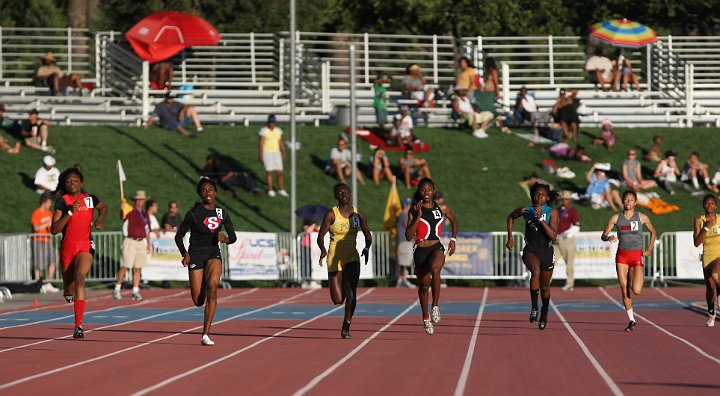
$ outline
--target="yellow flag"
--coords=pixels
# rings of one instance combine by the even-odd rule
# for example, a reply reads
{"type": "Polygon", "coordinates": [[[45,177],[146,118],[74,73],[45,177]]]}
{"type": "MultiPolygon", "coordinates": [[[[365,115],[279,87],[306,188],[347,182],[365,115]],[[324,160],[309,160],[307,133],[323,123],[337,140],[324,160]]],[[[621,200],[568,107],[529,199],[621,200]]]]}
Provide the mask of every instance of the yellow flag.
{"type": "Polygon", "coordinates": [[[395,180],[393,180],[387,200],[383,221],[384,230],[391,231],[392,236],[395,237],[397,230],[397,219],[402,210],[400,199],[395,180]]]}
{"type": "Polygon", "coordinates": [[[132,206],[128,204],[125,198],[126,197],[121,197],[121,202],[120,206],[122,213],[122,219],[124,220],[131,211],[132,213],[133,208],[132,206]]]}

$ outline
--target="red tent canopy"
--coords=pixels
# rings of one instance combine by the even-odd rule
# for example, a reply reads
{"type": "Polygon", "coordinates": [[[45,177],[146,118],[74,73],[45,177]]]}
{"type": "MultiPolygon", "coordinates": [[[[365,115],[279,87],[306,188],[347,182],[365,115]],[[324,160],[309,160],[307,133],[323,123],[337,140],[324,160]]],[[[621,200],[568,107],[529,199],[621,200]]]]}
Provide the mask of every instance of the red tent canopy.
{"type": "Polygon", "coordinates": [[[202,18],[181,12],[157,12],[149,15],[135,25],[126,33],[126,37],[134,50],[141,59],[151,62],[158,62],[171,57],[186,47],[216,45],[221,40],[221,35],[215,28],[202,18]]]}

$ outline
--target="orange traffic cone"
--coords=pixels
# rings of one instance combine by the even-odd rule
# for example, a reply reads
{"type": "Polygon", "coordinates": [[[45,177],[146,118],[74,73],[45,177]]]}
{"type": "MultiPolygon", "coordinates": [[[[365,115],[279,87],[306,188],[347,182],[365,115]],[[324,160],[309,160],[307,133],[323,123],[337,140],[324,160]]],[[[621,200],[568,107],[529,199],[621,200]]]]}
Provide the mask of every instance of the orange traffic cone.
{"type": "Polygon", "coordinates": [[[33,307],[37,308],[38,306],[39,308],[39,302],[37,298],[35,298],[33,303],[33,307]]]}

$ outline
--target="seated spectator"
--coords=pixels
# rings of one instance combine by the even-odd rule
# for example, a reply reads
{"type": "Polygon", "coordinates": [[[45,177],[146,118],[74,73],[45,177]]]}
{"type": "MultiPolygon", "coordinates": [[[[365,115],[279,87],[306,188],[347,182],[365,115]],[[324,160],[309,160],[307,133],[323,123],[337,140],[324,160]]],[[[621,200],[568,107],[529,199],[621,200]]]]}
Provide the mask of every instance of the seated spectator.
{"type": "Polygon", "coordinates": [[[662,140],[661,136],[655,135],[653,138],[653,145],[651,149],[645,154],[644,158],[645,160],[657,162],[662,160],[662,154],[661,150],[662,140]]]}
{"type": "Polygon", "coordinates": [[[66,95],[67,87],[71,87],[79,92],[82,88],[82,84],[81,77],[77,74],[65,74],[57,65],[57,61],[52,52],[47,52],[46,55],[40,58],[41,64],[36,73],[36,78],[50,88],[52,96],[66,95]]]}
{"type": "Polygon", "coordinates": [[[476,71],[469,58],[463,55],[458,61],[459,72],[456,76],[455,83],[456,86],[467,87],[468,90],[467,95],[472,102],[474,97],[474,92],[480,89],[482,84],[482,81],[476,71]]]}
{"type": "MultiPolygon", "coordinates": [[[[412,145],[412,134],[408,131],[402,127],[402,122],[403,118],[401,114],[396,114],[393,118],[393,126],[390,132],[386,137],[386,141],[387,145],[403,147],[408,145],[412,145]]],[[[412,118],[409,118],[409,121],[412,122],[412,118]]]]}
{"type": "Polygon", "coordinates": [[[708,188],[716,194],[720,192],[720,162],[711,180],[711,184],[708,188]]]}
{"type": "Polygon", "coordinates": [[[392,80],[385,74],[377,76],[379,77],[374,81],[373,88],[374,93],[373,108],[375,109],[376,121],[382,131],[385,131],[385,124],[387,123],[388,109],[388,97],[387,88],[392,80]]]}
{"type": "Polygon", "coordinates": [[[415,135],[413,130],[414,126],[413,119],[410,113],[409,107],[404,105],[400,107],[400,114],[395,116],[398,121],[397,126],[394,122],[395,131],[391,132],[391,135],[399,145],[406,146],[420,140],[415,135]]]}
{"type": "Polygon", "coordinates": [[[619,53],[617,58],[613,62],[613,68],[614,72],[613,81],[613,91],[619,91],[620,80],[622,79],[622,89],[627,92],[631,81],[633,83],[637,92],[641,91],[639,80],[632,67],[630,60],[621,53],[619,53]]]}
{"type": "Polygon", "coordinates": [[[548,150],[553,157],[558,159],[567,160],[572,160],[582,162],[590,162],[593,160],[588,156],[586,155],[584,147],[578,144],[574,149],[566,143],[563,142],[552,145],[548,150]]]}
{"type": "Polygon", "coordinates": [[[627,158],[623,161],[622,168],[623,177],[628,188],[637,192],[646,189],[656,188],[657,184],[654,180],[647,180],[643,179],[641,166],[637,158],[636,150],[630,149],[627,154],[627,158]]]}
{"type": "Polygon", "coordinates": [[[454,89],[456,94],[453,100],[453,112],[458,118],[458,122],[462,124],[465,123],[470,127],[474,137],[483,138],[489,137],[484,129],[491,125],[494,118],[493,112],[485,111],[479,113],[475,111],[468,96],[468,88],[463,86],[458,86],[454,89]]]}
{"type": "MultiPolygon", "coordinates": [[[[0,128],[7,131],[11,133],[16,132],[16,129],[19,129],[19,123],[15,122],[9,118],[5,114],[5,106],[2,104],[0,104],[0,128]]],[[[20,142],[16,142],[14,146],[10,146],[5,137],[0,133],[0,151],[7,152],[11,154],[17,154],[20,152],[21,146],[20,142]]]]}
{"type": "Polygon", "coordinates": [[[55,149],[47,144],[49,132],[49,123],[46,121],[39,118],[39,114],[37,110],[34,109],[29,111],[28,118],[22,122],[18,132],[20,137],[27,147],[46,152],[54,153],[55,149]]]}
{"type": "Polygon", "coordinates": [[[371,158],[371,164],[372,174],[373,180],[375,185],[379,185],[380,180],[384,178],[391,182],[393,181],[393,175],[386,152],[381,148],[376,149],[371,158]]]}
{"type": "Polygon", "coordinates": [[[598,86],[599,83],[601,89],[606,91],[605,84],[611,84],[613,81],[613,66],[611,61],[603,55],[603,50],[600,48],[596,48],[594,55],[589,58],[586,63],[585,68],[589,75],[589,81],[598,86]]]}
{"type": "Polygon", "coordinates": [[[171,88],[174,76],[172,58],[163,61],[157,62],[150,65],[150,73],[149,80],[150,78],[151,89],[156,90],[167,90],[171,88]]]}
{"type": "Polygon", "coordinates": [[[145,203],[145,211],[147,212],[150,223],[150,231],[154,233],[156,238],[160,236],[160,234],[163,230],[160,225],[155,215],[158,213],[159,207],[156,201],[152,199],[148,199],[145,203]]]}
{"type": "Polygon", "coordinates": [[[407,73],[403,81],[404,88],[408,98],[418,100],[418,106],[423,107],[435,107],[433,89],[427,85],[426,79],[422,74],[421,69],[418,65],[414,64],[407,67],[407,73]]]}
{"type": "Polygon", "coordinates": [[[21,148],[20,142],[16,142],[15,146],[10,146],[7,142],[4,136],[0,135],[0,151],[6,152],[12,154],[17,154],[20,152],[20,148],[21,148]]]}
{"type": "Polygon", "coordinates": [[[263,194],[256,185],[254,177],[247,171],[234,172],[227,164],[220,162],[215,154],[209,154],[207,157],[207,163],[202,172],[202,176],[215,180],[218,185],[222,187],[227,195],[237,198],[235,187],[239,186],[256,196],[263,194]]]}
{"type": "Polygon", "coordinates": [[[43,156],[43,166],[36,171],[34,182],[37,194],[51,194],[55,192],[58,184],[60,172],[55,166],[55,158],[50,155],[43,156]]]}
{"type": "MultiPolygon", "coordinates": [[[[347,141],[341,138],[337,142],[337,146],[331,149],[329,159],[325,169],[326,173],[335,175],[341,183],[345,183],[345,178],[352,175],[352,152],[347,149],[347,141]]],[[[364,185],[365,182],[361,172],[357,171],[357,181],[364,185]]]]}
{"type": "Polygon", "coordinates": [[[538,107],[535,99],[533,95],[529,94],[527,88],[523,86],[521,89],[516,101],[514,113],[515,118],[519,123],[528,122],[535,128],[539,117],[538,107]]]}
{"type": "Polygon", "coordinates": [[[686,181],[691,181],[696,190],[700,188],[698,180],[699,175],[703,178],[706,187],[710,187],[710,181],[708,173],[708,165],[700,162],[700,154],[697,152],[692,152],[688,160],[684,165],[681,172],[681,181],[688,182],[686,181]]]}
{"type": "Polygon", "coordinates": [[[594,209],[604,208],[609,206],[612,210],[616,212],[623,207],[619,192],[612,190],[608,179],[605,172],[610,170],[608,164],[594,163],[590,170],[586,173],[586,179],[589,183],[585,193],[591,204],[594,209]]]}
{"type": "Polygon", "coordinates": [[[654,175],[661,187],[665,189],[669,194],[674,195],[675,193],[675,188],[680,188],[690,193],[694,192],[691,187],[685,183],[679,182],[678,178],[681,174],[676,162],[677,151],[669,150],[665,152],[665,158],[657,165],[654,175]]]}
{"type": "Polygon", "coordinates": [[[594,139],[593,143],[593,147],[600,145],[605,146],[608,151],[612,151],[612,149],[616,143],[616,139],[614,134],[612,122],[608,119],[606,119],[601,122],[601,134],[600,138],[594,139]]]}
{"type": "Polygon", "coordinates": [[[400,158],[399,163],[400,172],[404,175],[405,184],[409,190],[413,184],[413,181],[416,181],[423,177],[432,178],[427,160],[418,158],[414,156],[414,151],[411,149],[407,149],[403,157],[400,158]]]}
{"type": "Polygon", "coordinates": [[[563,130],[563,134],[565,141],[570,140],[574,140],[577,136],[580,121],[577,111],[577,89],[573,89],[568,96],[565,89],[560,89],[558,98],[551,112],[555,118],[559,121],[563,130]]]}
{"type": "Polygon", "coordinates": [[[178,203],[175,201],[170,201],[168,205],[168,211],[163,215],[161,223],[161,227],[164,231],[169,232],[176,232],[183,220],[182,216],[180,215],[179,210],[178,203]]]}
{"type": "Polygon", "coordinates": [[[166,129],[171,131],[175,131],[185,136],[195,137],[196,134],[190,132],[185,128],[190,121],[193,122],[198,133],[202,133],[203,129],[197,111],[193,106],[183,104],[174,100],[175,96],[170,92],[166,95],[164,100],[156,105],[154,110],[147,122],[145,126],[146,129],[150,128],[157,117],[161,126],[166,129]]]}

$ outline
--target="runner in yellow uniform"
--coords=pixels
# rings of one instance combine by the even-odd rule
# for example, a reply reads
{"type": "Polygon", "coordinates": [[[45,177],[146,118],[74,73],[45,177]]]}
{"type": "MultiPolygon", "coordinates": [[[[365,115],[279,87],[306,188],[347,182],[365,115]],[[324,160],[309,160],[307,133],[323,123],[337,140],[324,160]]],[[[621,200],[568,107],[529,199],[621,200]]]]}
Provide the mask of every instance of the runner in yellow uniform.
{"type": "Polygon", "coordinates": [[[709,327],[713,327],[715,322],[715,304],[716,298],[720,297],[720,226],[717,220],[717,198],[711,194],[707,194],[703,200],[703,207],[706,213],[697,217],[694,224],[694,245],[697,247],[703,244],[703,252],[702,256],[703,270],[706,288],[706,298],[708,309],[708,320],[706,324],[709,327]]]}

